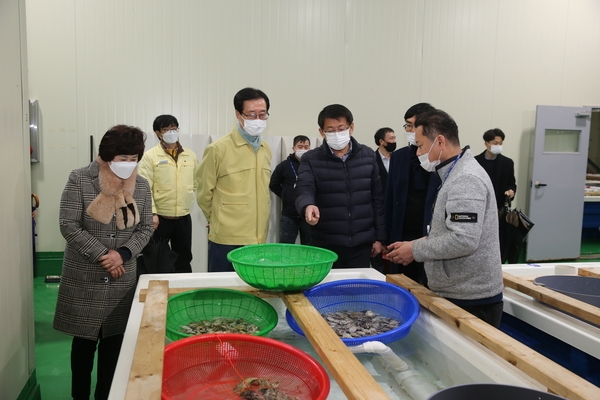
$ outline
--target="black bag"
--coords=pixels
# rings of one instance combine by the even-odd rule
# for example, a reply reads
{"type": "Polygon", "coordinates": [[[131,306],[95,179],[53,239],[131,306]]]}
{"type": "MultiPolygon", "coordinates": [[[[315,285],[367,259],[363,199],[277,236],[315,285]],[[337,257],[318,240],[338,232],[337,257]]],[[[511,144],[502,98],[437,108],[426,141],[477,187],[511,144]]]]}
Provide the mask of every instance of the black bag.
{"type": "Polygon", "coordinates": [[[137,259],[137,275],[145,274],[168,273],[175,272],[175,263],[179,255],[171,249],[166,239],[159,239],[152,237],[137,259]]]}
{"type": "Polygon", "coordinates": [[[503,208],[499,210],[500,245],[502,263],[507,262],[511,264],[517,263],[523,242],[528,233],[534,225],[533,221],[520,210],[514,209],[510,209],[510,199],[507,197],[503,208]]]}
{"type": "Polygon", "coordinates": [[[523,237],[526,236],[531,229],[534,225],[533,221],[526,215],[520,210],[510,210],[506,217],[507,222],[519,230],[523,235],[523,237]]]}

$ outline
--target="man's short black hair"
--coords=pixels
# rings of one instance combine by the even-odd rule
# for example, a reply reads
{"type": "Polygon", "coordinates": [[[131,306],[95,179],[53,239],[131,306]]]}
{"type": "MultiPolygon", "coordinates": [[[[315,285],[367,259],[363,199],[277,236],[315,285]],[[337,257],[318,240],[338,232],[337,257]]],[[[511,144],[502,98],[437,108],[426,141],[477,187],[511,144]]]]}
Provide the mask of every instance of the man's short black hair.
{"type": "Polygon", "coordinates": [[[415,128],[422,126],[423,128],[423,135],[431,141],[434,141],[438,135],[444,136],[449,143],[460,146],[458,134],[458,128],[456,123],[450,115],[443,111],[438,109],[432,109],[417,116],[415,123],[415,128]]]}
{"type": "Polygon", "coordinates": [[[483,134],[483,138],[485,142],[489,142],[495,139],[495,137],[501,137],[502,141],[504,141],[505,137],[505,135],[502,130],[498,128],[494,128],[487,131],[483,134]]]}
{"type": "Polygon", "coordinates": [[[428,103],[419,103],[410,107],[406,112],[404,116],[405,121],[406,120],[413,117],[413,116],[417,116],[425,112],[430,110],[435,109],[433,106],[428,103]]]}
{"type": "Polygon", "coordinates": [[[345,118],[349,126],[353,123],[353,116],[349,109],[343,105],[337,104],[327,105],[319,114],[318,117],[318,124],[321,129],[323,129],[325,119],[331,119],[340,120],[341,118],[345,118]]]}
{"type": "Polygon", "coordinates": [[[307,136],[301,135],[297,135],[299,136],[294,137],[293,142],[293,146],[300,142],[304,142],[308,141],[310,146],[310,140],[307,136]]]}
{"type": "Polygon", "coordinates": [[[385,138],[388,132],[394,132],[393,129],[392,129],[388,127],[384,127],[377,130],[374,136],[376,146],[380,146],[379,140],[384,140],[385,142],[385,138]]]}
{"type": "Polygon", "coordinates": [[[177,120],[174,116],[170,115],[161,115],[157,117],[156,117],[153,123],[153,131],[155,132],[159,132],[164,128],[169,127],[173,125],[179,127],[178,121],[177,120]]]}
{"type": "Polygon", "coordinates": [[[234,98],[233,102],[235,110],[239,112],[240,114],[243,113],[244,107],[244,102],[250,100],[261,99],[261,98],[265,100],[266,104],[267,112],[270,107],[270,102],[268,96],[264,92],[260,90],[255,88],[247,87],[237,92],[234,98]]]}

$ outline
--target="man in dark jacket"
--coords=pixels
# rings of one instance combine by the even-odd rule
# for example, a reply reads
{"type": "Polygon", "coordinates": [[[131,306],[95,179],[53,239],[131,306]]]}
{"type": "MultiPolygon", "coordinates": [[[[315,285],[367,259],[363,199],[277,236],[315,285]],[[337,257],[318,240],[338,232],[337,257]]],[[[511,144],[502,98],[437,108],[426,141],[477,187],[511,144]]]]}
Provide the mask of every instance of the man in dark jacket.
{"type": "MultiPolygon", "coordinates": [[[[396,148],[396,134],[390,127],[385,127],[377,130],[374,136],[375,143],[377,147],[376,154],[376,159],[379,171],[383,194],[385,194],[388,176],[390,161],[392,154],[396,148]]],[[[380,272],[385,273],[390,273],[390,261],[382,258],[382,252],[371,259],[371,266],[380,272]]]]}
{"type": "Polygon", "coordinates": [[[376,151],[377,156],[376,158],[378,165],[383,192],[385,193],[391,156],[396,148],[396,136],[394,131],[390,127],[385,127],[377,130],[374,136],[375,142],[378,147],[376,151]]]}
{"type": "MultiPolygon", "coordinates": [[[[409,108],[404,115],[406,136],[408,145],[393,152],[390,162],[389,174],[384,201],[385,219],[388,228],[386,245],[397,242],[410,241],[422,237],[427,234],[427,226],[431,221],[431,211],[440,181],[436,175],[426,171],[421,167],[416,152],[414,125],[417,116],[435,107],[427,103],[419,103],[409,108]]],[[[402,273],[416,282],[426,284],[426,279],[423,263],[414,261],[405,266],[392,263],[390,273],[402,273]]]]}
{"type": "MultiPolygon", "coordinates": [[[[501,154],[505,135],[502,130],[497,128],[486,131],[483,135],[486,150],[474,157],[485,170],[489,176],[493,186],[498,210],[503,209],[507,196],[509,201],[513,199],[516,193],[517,187],[514,172],[514,164],[513,160],[501,154]]],[[[502,262],[512,259],[518,258],[518,249],[510,244],[515,242],[511,235],[511,231],[506,229],[506,224],[500,223],[499,228],[500,246],[502,262]]]]}
{"type": "Polygon", "coordinates": [[[352,113],[344,105],[335,104],[325,107],[318,116],[319,132],[325,140],[322,146],[308,152],[302,157],[295,194],[296,209],[313,228],[311,235],[311,244],[334,251],[339,257],[333,268],[368,268],[371,257],[381,252],[385,231],[383,209],[383,197],[375,151],[351,138],[354,127],[352,113]]]}
{"type": "Polygon", "coordinates": [[[300,135],[293,138],[293,153],[288,156],[286,160],[282,161],[275,169],[271,177],[269,186],[270,190],[282,200],[282,213],[280,223],[280,243],[295,243],[299,231],[301,244],[309,245],[311,226],[307,224],[303,217],[301,218],[296,210],[294,202],[294,190],[296,185],[301,157],[310,149],[310,139],[306,136],[300,135]]]}
{"type": "Polygon", "coordinates": [[[505,135],[502,130],[497,128],[486,131],[483,135],[486,150],[474,157],[487,172],[494,187],[495,195],[498,209],[503,208],[506,195],[512,200],[516,193],[516,181],[514,173],[514,164],[513,160],[501,154],[505,135]]]}

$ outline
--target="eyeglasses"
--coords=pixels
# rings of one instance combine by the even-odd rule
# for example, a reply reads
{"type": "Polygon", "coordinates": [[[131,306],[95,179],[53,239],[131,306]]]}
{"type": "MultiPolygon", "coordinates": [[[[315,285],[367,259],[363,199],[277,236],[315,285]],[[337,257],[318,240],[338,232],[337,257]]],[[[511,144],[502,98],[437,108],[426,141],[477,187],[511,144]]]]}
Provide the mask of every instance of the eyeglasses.
{"type": "Polygon", "coordinates": [[[174,126],[170,127],[167,127],[161,128],[161,133],[165,133],[170,131],[173,130],[179,132],[179,127],[175,127],[174,126]]]}
{"type": "Polygon", "coordinates": [[[333,128],[336,130],[323,131],[327,134],[329,134],[340,133],[345,131],[350,128],[348,127],[339,127],[337,128],[333,128]]]}
{"type": "Polygon", "coordinates": [[[241,113],[242,116],[247,117],[244,119],[250,120],[254,120],[258,119],[263,120],[267,120],[269,117],[269,113],[267,112],[268,113],[253,114],[255,113],[247,114],[241,113]]]}
{"type": "Polygon", "coordinates": [[[407,124],[409,123],[405,124],[404,123],[403,128],[404,128],[406,132],[412,132],[414,128],[415,127],[411,124],[407,124]]]}

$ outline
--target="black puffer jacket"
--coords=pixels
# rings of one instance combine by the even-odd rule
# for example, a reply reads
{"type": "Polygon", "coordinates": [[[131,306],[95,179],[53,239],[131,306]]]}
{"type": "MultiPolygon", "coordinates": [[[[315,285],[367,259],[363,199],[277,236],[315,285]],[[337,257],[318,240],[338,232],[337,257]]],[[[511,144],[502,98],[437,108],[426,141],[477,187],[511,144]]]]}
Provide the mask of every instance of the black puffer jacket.
{"type": "Polygon", "coordinates": [[[305,208],[309,205],[315,205],[319,208],[320,219],[313,229],[311,244],[316,246],[325,245],[351,247],[381,241],[385,238],[385,232],[383,208],[383,195],[374,151],[368,147],[360,144],[352,137],[352,149],[345,162],[332,153],[326,142],[319,147],[306,153],[302,156],[295,193],[295,206],[300,215],[304,215],[305,208]]]}
{"type": "Polygon", "coordinates": [[[296,175],[298,173],[300,163],[294,154],[290,154],[287,159],[278,164],[271,176],[269,187],[272,192],[282,199],[282,215],[292,218],[299,218],[294,202],[294,190],[297,178],[296,175]]]}

